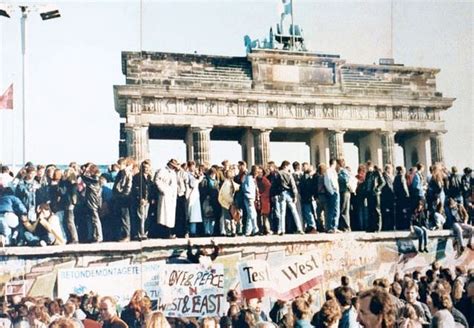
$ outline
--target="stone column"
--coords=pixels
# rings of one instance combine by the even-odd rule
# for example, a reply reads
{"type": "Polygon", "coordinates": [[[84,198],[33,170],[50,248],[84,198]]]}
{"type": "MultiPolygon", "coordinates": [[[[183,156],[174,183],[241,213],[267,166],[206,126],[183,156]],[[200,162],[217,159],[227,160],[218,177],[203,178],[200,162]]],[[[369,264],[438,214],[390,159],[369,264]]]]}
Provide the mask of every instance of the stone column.
{"type": "Polygon", "coordinates": [[[192,156],[194,161],[198,164],[209,163],[210,161],[210,133],[212,129],[211,127],[191,127],[192,141],[192,156]]]}
{"type": "Polygon", "coordinates": [[[149,130],[148,126],[144,125],[128,125],[126,124],[124,128],[125,132],[126,142],[126,153],[125,155],[133,158],[139,163],[144,160],[149,158],[149,130]]]}
{"type": "Polygon", "coordinates": [[[192,128],[188,128],[186,134],[184,142],[185,142],[186,148],[186,160],[189,161],[193,161],[194,159],[194,154],[193,139],[193,135],[192,128]]]}
{"type": "Polygon", "coordinates": [[[403,144],[404,151],[405,157],[405,166],[408,168],[412,167],[418,163],[423,163],[427,168],[431,160],[431,154],[428,150],[427,143],[429,139],[428,134],[423,132],[420,132],[412,136],[405,138],[403,144]]]}
{"type": "Polygon", "coordinates": [[[319,164],[324,163],[328,164],[330,151],[329,150],[329,142],[328,137],[326,132],[321,130],[322,131],[317,131],[313,133],[309,141],[310,153],[310,161],[312,165],[316,168],[319,164]]]}
{"type": "Polygon", "coordinates": [[[443,139],[443,132],[435,132],[430,135],[431,158],[431,164],[440,163],[444,163],[444,158],[443,139]]]}
{"type": "Polygon", "coordinates": [[[357,141],[357,145],[359,149],[359,162],[363,163],[370,160],[373,164],[379,166],[381,169],[386,162],[386,157],[393,161],[394,145],[394,133],[392,136],[392,142],[390,145],[390,140],[385,139],[390,136],[385,135],[388,131],[372,131],[370,132],[366,132],[366,134],[361,133],[362,135],[357,141]],[[384,141],[387,145],[387,147],[383,146],[384,141]]]}
{"type": "Polygon", "coordinates": [[[242,151],[242,159],[247,163],[248,167],[249,167],[255,163],[254,139],[255,139],[250,129],[246,129],[242,136],[242,137],[239,143],[240,143],[242,151]]]}
{"type": "Polygon", "coordinates": [[[259,129],[253,131],[254,137],[254,156],[256,165],[266,165],[270,158],[270,136],[271,130],[267,129],[259,129]]]}
{"type": "Polygon", "coordinates": [[[339,158],[344,158],[344,141],[343,137],[345,132],[344,130],[330,130],[329,133],[329,148],[330,158],[338,159],[339,158]]]}
{"type": "Polygon", "coordinates": [[[383,164],[391,164],[393,167],[395,164],[395,132],[391,131],[382,131],[381,134],[382,157],[383,164]]]}

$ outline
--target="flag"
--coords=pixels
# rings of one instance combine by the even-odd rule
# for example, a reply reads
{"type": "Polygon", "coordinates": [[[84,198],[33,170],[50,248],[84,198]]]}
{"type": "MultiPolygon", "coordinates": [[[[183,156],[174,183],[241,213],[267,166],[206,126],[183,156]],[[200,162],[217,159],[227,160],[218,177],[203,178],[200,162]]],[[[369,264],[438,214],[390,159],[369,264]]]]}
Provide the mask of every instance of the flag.
{"type": "Polygon", "coordinates": [[[292,15],[292,0],[280,0],[282,1],[281,6],[281,14],[284,15],[292,15]]]}
{"type": "Polygon", "coordinates": [[[11,84],[0,98],[0,110],[3,109],[13,109],[13,84],[11,84]]]}

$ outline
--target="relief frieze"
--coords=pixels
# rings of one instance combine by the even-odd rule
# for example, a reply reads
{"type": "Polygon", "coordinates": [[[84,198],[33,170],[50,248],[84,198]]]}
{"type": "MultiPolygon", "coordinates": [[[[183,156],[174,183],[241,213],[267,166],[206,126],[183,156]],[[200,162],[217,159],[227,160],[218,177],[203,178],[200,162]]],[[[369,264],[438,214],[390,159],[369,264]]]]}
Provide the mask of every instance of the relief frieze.
{"type": "Polygon", "coordinates": [[[423,107],[377,106],[344,104],[338,105],[333,104],[299,103],[261,102],[241,100],[234,100],[184,99],[143,97],[145,98],[128,98],[126,104],[128,113],[134,114],[145,113],[153,113],[195,115],[254,117],[309,119],[371,120],[401,120],[424,121],[440,121],[439,110],[431,107],[423,107]]]}

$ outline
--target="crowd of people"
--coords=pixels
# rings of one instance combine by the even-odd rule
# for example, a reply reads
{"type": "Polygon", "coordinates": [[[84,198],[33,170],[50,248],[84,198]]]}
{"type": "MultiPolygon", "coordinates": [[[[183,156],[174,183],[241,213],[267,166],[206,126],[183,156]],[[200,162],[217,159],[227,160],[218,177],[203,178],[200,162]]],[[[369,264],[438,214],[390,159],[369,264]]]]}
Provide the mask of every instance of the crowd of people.
{"type": "Polygon", "coordinates": [[[175,327],[230,328],[267,328],[271,327],[298,328],[322,327],[341,328],[407,328],[430,327],[437,328],[474,327],[474,268],[468,271],[463,267],[456,267],[454,274],[450,269],[441,267],[437,261],[423,274],[419,271],[403,274],[396,274],[391,281],[386,278],[375,279],[372,287],[352,286],[348,276],[342,276],[340,286],[325,291],[325,302],[318,307],[317,297],[319,290],[310,290],[290,301],[277,300],[270,303],[268,309],[263,308],[262,299],[243,299],[236,290],[228,290],[227,295],[227,309],[225,315],[221,317],[212,316],[173,318],[165,317],[166,308],[157,308],[157,300],[151,300],[143,289],[135,291],[127,305],[121,308],[113,297],[101,296],[91,292],[81,296],[71,294],[67,300],[36,297],[11,296],[0,303],[0,324],[5,328],[163,328],[175,327]]]}
{"type": "Polygon", "coordinates": [[[331,159],[329,165],[322,163],[315,170],[311,164],[283,161],[279,167],[273,162],[248,168],[243,160],[234,165],[224,160],[221,165],[196,164],[192,161],[180,164],[174,158],[153,174],[151,162],[146,160],[138,164],[132,158],[121,158],[104,173],[93,162],[82,165],[73,162],[64,170],[52,165],[35,165],[28,163],[14,176],[5,165],[0,168],[0,245],[42,245],[87,242],[143,240],[149,238],[160,238],[273,234],[364,231],[371,232],[402,230],[410,230],[419,237],[419,252],[427,251],[427,236],[430,230],[453,229],[458,251],[463,252],[465,246],[472,248],[474,206],[472,169],[466,168],[460,174],[455,166],[449,171],[441,164],[434,164],[426,174],[423,165],[419,164],[406,171],[404,167],[394,167],[388,163],[383,169],[369,162],[359,166],[355,175],[342,159],[331,159]],[[463,232],[469,236],[467,246],[463,239],[463,232]]]}

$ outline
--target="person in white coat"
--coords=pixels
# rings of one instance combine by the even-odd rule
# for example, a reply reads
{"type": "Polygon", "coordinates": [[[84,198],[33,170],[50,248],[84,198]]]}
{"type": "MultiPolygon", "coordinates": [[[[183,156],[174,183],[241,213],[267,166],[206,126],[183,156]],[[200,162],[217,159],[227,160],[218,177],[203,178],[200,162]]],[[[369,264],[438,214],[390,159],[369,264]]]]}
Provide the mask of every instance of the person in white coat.
{"type": "Polygon", "coordinates": [[[177,172],[179,169],[179,163],[174,159],[168,160],[167,166],[157,171],[154,180],[158,190],[157,213],[157,223],[162,230],[160,236],[167,238],[174,238],[172,231],[175,225],[175,220],[177,196],[177,172]]]}
{"type": "Polygon", "coordinates": [[[198,233],[198,224],[203,223],[200,199],[199,185],[204,177],[196,169],[196,165],[194,161],[188,161],[187,165],[188,167],[188,174],[186,190],[187,210],[187,221],[189,225],[189,237],[196,237],[198,233]]]}

